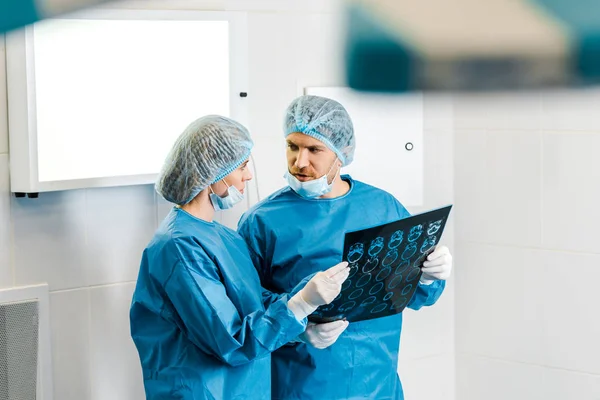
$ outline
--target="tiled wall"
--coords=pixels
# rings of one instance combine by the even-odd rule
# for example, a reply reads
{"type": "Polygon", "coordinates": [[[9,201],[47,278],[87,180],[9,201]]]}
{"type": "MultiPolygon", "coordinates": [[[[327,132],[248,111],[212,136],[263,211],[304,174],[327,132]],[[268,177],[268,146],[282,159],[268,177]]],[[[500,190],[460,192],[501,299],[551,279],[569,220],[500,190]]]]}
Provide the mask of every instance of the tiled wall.
{"type": "Polygon", "coordinates": [[[534,93],[463,96],[455,100],[455,197],[456,205],[456,351],[457,399],[600,400],[600,321],[597,310],[600,299],[597,284],[600,280],[600,244],[596,227],[600,224],[600,90],[581,90],[534,93]]]}

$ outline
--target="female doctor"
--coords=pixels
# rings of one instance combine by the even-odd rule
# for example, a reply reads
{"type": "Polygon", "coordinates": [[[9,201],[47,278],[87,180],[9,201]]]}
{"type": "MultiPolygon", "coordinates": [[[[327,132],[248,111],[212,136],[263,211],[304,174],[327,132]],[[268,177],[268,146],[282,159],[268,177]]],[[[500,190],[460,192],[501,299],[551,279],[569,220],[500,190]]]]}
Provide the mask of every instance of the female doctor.
{"type": "MultiPolygon", "coordinates": [[[[237,233],[213,220],[215,211],[228,209],[243,199],[245,182],[253,178],[247,166],[253,143],[245,127],[228,118],[212,115],[195,120],[179,137],[167,158],[155,188],[166,200],[176,204],[164,220],[144,251],[130,311],[131,334],[139,354],[147,399],[271,399],[270,353],[305,332],[308,315],[321,305],[329,304],[340,293],[341,285],[348,276],[347,263],[341,263],[304,281],[289,294],[263,303],[263,290],[244,241],[237,233]]],[[[330,327],[332,336],[345,329],[348,322],[340,321],[330,327]]]]}

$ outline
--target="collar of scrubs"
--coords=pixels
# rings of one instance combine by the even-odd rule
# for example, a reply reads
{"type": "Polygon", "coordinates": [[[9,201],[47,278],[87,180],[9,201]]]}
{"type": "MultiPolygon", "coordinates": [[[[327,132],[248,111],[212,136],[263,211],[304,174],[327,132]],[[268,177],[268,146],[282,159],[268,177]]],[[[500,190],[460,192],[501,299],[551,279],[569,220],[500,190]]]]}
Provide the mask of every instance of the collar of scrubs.
{"type": "Polygon", "coordinates": [[[344,194],[340,196],[332,198],[314,198],[310,199],[302,197],[293,190],[288,186],[288,187],[293,194],[299,198],[305,201],[314,202],[316,201],[321,202],[331,202],[340,200],[345,198],[350,195],[352,191],[354,186],[354,182],[350,175],[346,174],[340,176],[340,179],[346,181],[350,187],[348,191],[344,194]]]}
{"type": "Polygon", "coordinates": [[[215,224],[214,220],[211,222],[201,219],[195,216],[184,210],[180,207],[178,206],[174,206],[174,211],[182,215],[184,215],[188,218],[190,218],[200,223],[204,224],[208,226],[215,226],[215,224]]]}

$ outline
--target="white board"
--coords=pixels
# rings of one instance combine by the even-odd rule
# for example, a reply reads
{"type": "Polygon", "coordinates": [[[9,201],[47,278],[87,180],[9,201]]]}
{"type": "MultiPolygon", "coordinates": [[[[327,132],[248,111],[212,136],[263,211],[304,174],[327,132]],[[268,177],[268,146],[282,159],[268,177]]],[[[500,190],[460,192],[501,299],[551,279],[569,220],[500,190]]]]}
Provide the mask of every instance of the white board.
{"type": "Polygon", "coordinates": [[[406,206],[420,206],[423,202],[423,99],[421,93],[395,94],[378,94],[358,92],[345,87],[307,87],[304,94],[323,96],[338,101],[346,108],[352,119],[355,131],[357,145],[354,160],[350,165],[344,168],[341,172],[350,174],[353,178],[388,191],[406,206]]]}

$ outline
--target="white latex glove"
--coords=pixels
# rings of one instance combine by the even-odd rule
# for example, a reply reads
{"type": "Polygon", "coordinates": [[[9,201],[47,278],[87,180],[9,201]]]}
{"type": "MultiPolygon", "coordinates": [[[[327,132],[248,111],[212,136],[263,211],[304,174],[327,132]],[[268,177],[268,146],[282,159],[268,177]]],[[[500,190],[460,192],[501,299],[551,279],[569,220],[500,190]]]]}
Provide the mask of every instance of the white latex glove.
{"type": "Polygon", "coordinates": [[[420,283],[428,285],[436,280],[445,280],[450,277],[452,268],[452,256],[449,250],[446,246],[438,246],[427,258],[422,267],[422,271],[423,273],[420,279],[420,283]]]}
{"type": "Polygon", "coordinates": [[[349,322],[341,320],[321,324],[309,323],[307,326],[306,331],[299,336],[300,340],[313,346],[318,349],[324,349],[334,344],[343,331],[349,326],[349,322]]]}
{"type": "Polygon", "coordinates": [[[302,289],[288,301],[288,307],[294,314],[298,320],[302,320],[316,310],[319,306],[331,303],[340,293],[342,284],[349,276],[348,262],[342,262],[333,267],[315,274],[302,289]]]}

